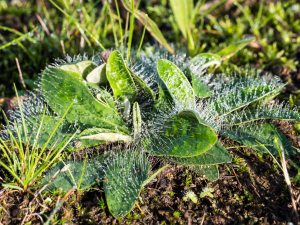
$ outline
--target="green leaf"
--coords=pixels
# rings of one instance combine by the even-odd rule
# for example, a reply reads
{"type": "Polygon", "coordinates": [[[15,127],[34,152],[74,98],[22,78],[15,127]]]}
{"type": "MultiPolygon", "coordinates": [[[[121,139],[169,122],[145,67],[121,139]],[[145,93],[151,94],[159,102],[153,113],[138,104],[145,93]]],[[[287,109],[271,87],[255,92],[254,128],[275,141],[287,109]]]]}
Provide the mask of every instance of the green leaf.
{"type": "Polygon", "coordinates": [[[92,61],[80,61],[82,62],[74,63],[65,64],[61,66],[60,65],[60,69],[65,71],[72,72],[79,74],[83,79],[86,79],[87,74],[91,72],[95,67],[95,63],[92,61]]]}
{"type": "Polygon", "coordinates": [[[186,166],[193,166],[212,165],[219,164],[229,162],[231,161],[231,157],[227,151],[220,142],[216,142],[216,143],[212,148],[205,152],[199,155],[191,157],[180,158],[178,157],[165,157],[167,156],[161,157],[161,158],[169,162],[171,162],[186,166]]]}
{"type": "Polygon", "coordinates": [[[121,132],[119,132],[115,130],[111,130],[100,128],[91,128],[84,130],[80,135],[80,140],[87,139],[94,140],[98,140],[106,142],[123,142],[128,143],[132,141],[132,137],[121,132]]]}
{"type": "Polygon", "coordinates": [[[242,89],[238,90],[235,92],[216,100],[212,99],[212,104],[209,106],[211,110],[216,111],[218,114],[223,116],[233,111],[250,104],[272,94],[279,92],[282,88],[283,86],[277,87],[279,86],[273,85],[261,85],[257,86],[252,86],[242,89]]]}
{"type": "Polygon", "coordinates": [[[193,39],[192,33],[191,31],[193,24],[192,19],[193,21],[193,10],[194,6],[193,4],[193,0],[183,0],[185,1],[179,0],[170,0],[170,3],[176,22],[188,44],[188,48],[190,52],[191,55],[195,49],[195,45],[193,39]]]}
{"type": "Polygon", "coordinates": [[[113,91],[115,98],[121,101],[124,101],[126,97],[130,102],[132,105],[137,95],[137,90],[134,82],[132,77],[127,69],[121,54],[117,51],[113,51],[107,61],[106,72],[107,78],[113,91]]]}
{"type": "Polygon", "coordinates": [[[191,170],[199,175],[201,175],[205,177],[206,178],[211,181],[215,181],[219,179],[219,174],[218,165],[214,165],[210,166],[199,166],[191,167],[190,170],[191,170]]]}
{"type": "Polygon", "coordinates": [[[199,115],[195,112],[191,110],[184,110],[178,114],[168,119],[165,124],[162,124],[162,127],[156,127],[156,133],[150,137],[145,139],[143,142],[144,147],[146,151],[153,155],[160,156],[191,157],[199,155],[207,151],[214,146],[217,140],[217,137],[212,128],[207,125],[206,122],[199,118],[199,115]]]}
{"type": "Polygon", "coordinates": [[[221,64],[222,60],[220,56],[216,54],[208,53],[201,53],[192,58],[190,62],[190,67],[197,67],[198,70],[202,70],[206,68],[211,66],[212,65],[217,65],[221,64]]]}
{"type": "Polygon", "coordinates": [[[86,80],[91,83],[98,84],[104,84],[108,83],[108,81],[106,75],[106,63],[103,64],[97,67],[93,70],[87,75],[86,80]]]}
{"type": "Polygon", "coordinates": [[[151,167],[147,160],[145,154],[141,151],[136,150],[134,151],[130,150],[126,151],[124,150],[117,153],[111,155],[110,160],[109,158],[110,163],[107,169],[103,187],[105,192],[107,203],[109,210],[113,216],[117,219],[123,217],[131,211],[135,204],[137,200],[141,190],[144,181],[148,178],[151,167]]]}
{"type": "Polygon", "coordinates": [[[239,41],[227,47],[216,53],[216,54],[220,56],[225,60],[231,57],[237,52],[243,48],[248,44],[255,40],[255,37],[250,37],[239,41]]]}
{"type": "Polygon", "coordinates": [[[125,122],[122,119],[116,112],[107,105],[100,102],[94,98],[87,87],[81,82],[76,79],[73,72],[68,72],[55,68],[47,68],[44,72],[42,78],[42,86],[43,94],[49,105],[54,111],[60,115],[63,115],[66,110],[73,100],[75,104],[73,104],[65,118],[70,122],[75,123],[84,129],[90,127],[100,127],[108,129],[117,129],[122,132],[128,132],[125,122]]]}
{"type": "MultiPolygon", "coordinates": [[[[43,115],[38,115],[31,117],[27,118],[25,122],[27,130],[27,133],[31,135],[31,138],[28,145],[32,146],[35,141],[36,141],[38,146],[43,147],[46,143],[49,138],[49,137],[54,130],[61,118],[52,116],[45,115],[44,118],[42,126],[37,140],[36,140],[35,139],[42,119],[43,115]]],[[[48,146],[49,150],[57,141],[56,147],[68,136],[72,134],[77,130],[74,126],[69,126],[71,125],[65,122],[67,121],[63,121],[60,125],[59,127],[48,144],[48,146]]]]}
{"type": "MultiPolygon", "coordinates": [[[[175,53],[173,49],[169,46],[166,40],[163,35],[159,29],[157,25],[152,19],[148,17],[147,20],[146,28],[155,39],[163,46],[172,54],[175,55],[175,53]]],[[[134,11],[134,15],[144,26],[147,15],[143,12],[137,9],[135,9],[134,11]]],[[[120,0],[127,11],[132,12],[131,3],[131,1],[127,0],[120,0]]]]}
{"type": "Polygon", "coordinates": [[[169,112],[172,108],[173,104],[173,100],[171,95],[167,88],[163,82],[160,82],[159,85],[159,96],[154,106],[154,112],[158,112],[162,110],[162,111],[167,112],[169,112]]]}
{"type": "Polygon", "coordinates": [[[180,29],[185,39],[187,39],[188,34],[186,33],[190,31],[192,23],[192,18],[194,5],[193,4],[193,0],[184,0],[186,1],[178,0],[170,0],[170,4],[175,18],[178,26],[180,29]]]}
{"type": "Polygon", "coordinates": [[[276,128],[273,124],[267,123],[252,123],[249,125],[239,126],[233,127],[229,130],[219,131],[225,137],[238,142],[245,146],[249,146],[255,150],[265,152],[267,151],[261,146],[257,146],[260,143],[268,146],[264,146],[274,155],[278,155],[278,151],[274,139],[276,137],[278,141],[279,146],[282,146],[286,154],[291,155],[295,154],[291,144],[281,131],[276,128]],[[255,146],[256,147],[251,147],[251,146],[255,146]]]}
{"type": "Polygon", "coordinates": [[[177,102],[184,108],[194,108],[195,106],[195,100],[194,95],[195,97],[194,91],[189,82],[182,72],[171,62],[167,60],[163,59],[159,59],[157,63],[157,68],[159,76],[166,86],[167,89],[171,95],[175,103],[177,102]]]}
{"type": "Polygon", "coordinates": [[[192,77],[192,85],[195,93],[195,97],[196,96],[200,98],[204,98],[208,97],[212,95],[212,92],[209,87],[202,83],[198,77],[194,75],[192,77]]]}
{"type": "Polygon", "coordinates": [[[283,109],[279,108],[275,108],[269,109],[270,108],[266,108],[264,109],[254,109],[233,113],[235,114],[229,114],[226,118],[230,126],[237,125],[239,125],[257,120],[268,119],[286,120],[295,121],[300,121],[300,113],[296,111],[289,110],[284,108],[283,109]]]}
{"type": "MultiPolygon", "coordinates": [[[[65,172],[59,172],[53,181],[49,185],[45,190],[46,193],[54,189],[62,188],[66,192],[72,189],[73,186],[77,186],[81,178],[84,161],[68,161],[64,163],[61,163],[52,168],[41,181],[43,184],[47,184],[49,181],[58,170],[65,169],[65,172]],[[65,168],[68,167],[68,169],[65,168]],[[75,185],[74,183],[75,180],[75,185]]],[[[105,173],[104,173],[106,165],[105,161],[110,154],[105,155],[103,154],[89,160],[89,161],[85,166],[84,173],[80,188],[82,190],[86,189],[90,187],[96,183],[96,179],[101,182],[104,178],[105,173]]]]}
{"type": "Polygon", "coordinates": [[[137,102],[135,102],[133,106],[133,118],[134,134],[134,140],[139,140],[141,136],[142,128],[142,120],[139,106],[137,102]]]}
{"type": "Polygon", "coordinates": [[[156,97],[154,91],[136,74],[130,69],[128,68],[135,83],[137,87],[138,91],[138,97],[141,98],[141,103],[146,101],[150,101],[149,104],[152,104],[155,100],[156,97]]]}

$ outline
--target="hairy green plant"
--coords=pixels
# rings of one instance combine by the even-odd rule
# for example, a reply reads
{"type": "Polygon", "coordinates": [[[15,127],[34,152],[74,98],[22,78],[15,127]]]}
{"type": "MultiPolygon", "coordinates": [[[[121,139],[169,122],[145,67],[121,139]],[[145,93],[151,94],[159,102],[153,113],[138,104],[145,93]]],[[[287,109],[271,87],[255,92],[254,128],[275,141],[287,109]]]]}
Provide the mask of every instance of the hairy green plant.
{"type": "Polygon", "coordinates": [[[38,127],[35,133],[31,132],[29,134],[28,123],[25,121],[21,105],[20,100],[15,87],[16,92],[21,115],[21,119],[22,125],[16,122],[16,126],[12,127],[5,114],[4,113],[8,126],[7,132],[8,132],[10,140],[5,143],[5,140],[0,137],[0,148],[4,154],[0,161],[0,165],[6,169],[12,176],[15,182],[2,184],[3,187],[7,187],[29,193],[30,189],[36,188],[36,180],[41,176],[44,171],[52,165],[57,158],[59,158],[61,153],[75,134],[71,134],[57,145],[56,146],[57,141],[49,147],[49,143],[53,138],[58,128],[62,122],[65,116],[72,105],[68,106],[66,110],[62,115],[58,122],[53,123],[48,137],[43,140],[43,145],[38,145],[40,138],[40,134],[44,131],[41,131],[47,119],[45,115],[45,110],[39,122],[38,127]],[[52,149],[46,153],[47,147],[52,149]],[[33,145],[29,146],[30,142],[33,145]]]}
{"type": "MultiPolygon", "coordinates": [[[[62,139],[80,127],[73,140],[67,147],[70,152],[106,144],[111,148],[95,157],[89,156],[84,170],[82,170],[84,162],[76,160],[68,161],[58,165],[50,171],[41,182],[47,184],[53,174],[69,165],[68,171],[61,171],[49,186],[52,189],[62,188],[67,191],[81,183],[80,188],[85,190],[97,182],[103,182],[108,208],[114,217],[119,218],[126,216],[134,206],[142,188],[148,181],[151,168],[148,156],[154,156],[162,160],[187,166],[193,171],[213,180],[218,179],[218,164],[230,162],[231,158],[224,146],[218,140],[217,133],[259,151],[266,151],[265,147],[273,154],[277,154],[276,144],[284,147],[286,155],[295,153],[286,137],[271,123],[261,122],[265,120],[278,119],[300,121],[299,113],[277,103],[267,103],[281,91],[283,87],[278,78],[269,76],[235,75],[230,76],[205,74],[205,68],[219,59],[209,54],[189,61],[182,55],[173,56],[162,50],[148,56],[141,52],[133,66],[133,56],[127,66],[120,52],[113,51],[106,63],[95,56],[91,61],[83,57],[69,58],[45,69],[42,75],[40,92],[36,93],[36,97],[22,104],[26,110],[25,119],[32,132],[36,132],[34,120],[40,117],[42,111],[46,111],[47,126],[43,126],[40,132],[40,137],[47,137],[54,123],[68,108],[72,104],[63,122],[59,127],[58,140],[62,139]],[[206,88],[207,94],[203,96],[196,94],[198,82],[206,88]],[[274,135],[278,142],[274,144],[274,135]],[[33,104],[35,111],[30,110],[33,104]],[[46,109],[42,106],[46,103],[46,109]],[[39,100],[42,104],[38,105],[39,100]]],[[[12,118],[18,118],[18,110],[12,118]]]]}

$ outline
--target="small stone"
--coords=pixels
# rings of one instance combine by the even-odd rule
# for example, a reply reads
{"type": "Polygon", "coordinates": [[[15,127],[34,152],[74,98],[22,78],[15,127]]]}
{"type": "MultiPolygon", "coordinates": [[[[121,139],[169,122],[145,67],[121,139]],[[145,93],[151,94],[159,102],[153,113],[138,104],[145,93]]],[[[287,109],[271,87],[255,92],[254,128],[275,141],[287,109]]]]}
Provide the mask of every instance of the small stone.
{"type": "Polygon", "coordinates": [[[12,217],[16,217],[18,214],[20,210],[17,208],[16,208],[12,210],[12,217]]]}
{"type": "Polygon", "coordinates": [[[74,147],[77,148],[81,147],[82,143],[83,142],[78,141],[74,143],[74,147]]]}
{"type": "Polygon", "coordinates": [[[101,53],[100,55],[102,59],[103,59],[106,63],[108,59],[112,52],[108,50],[106,50],[102,52],[101,53]]]}

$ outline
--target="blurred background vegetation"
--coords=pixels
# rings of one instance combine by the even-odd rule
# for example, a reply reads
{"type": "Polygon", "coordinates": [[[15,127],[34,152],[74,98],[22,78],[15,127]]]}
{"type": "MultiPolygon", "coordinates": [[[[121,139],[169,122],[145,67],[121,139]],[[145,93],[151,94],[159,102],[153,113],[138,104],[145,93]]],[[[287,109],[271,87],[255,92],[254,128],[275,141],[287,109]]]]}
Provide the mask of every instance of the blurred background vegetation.
{"type": "MultiPolygon", "coordinates": [[[[295,0],[278,1],[274,0],[254,0],[236,1],[230,0],[194,1],[194,11],[193,18],[188,25],[185,33],[184,28],[169,0],[136,0],[139,9],[148,15],[158,26],[166,40],[176,51],[189,49],[190,56],[205,52],[215,53],[227,46],[249,36],[255,36],[256,40],[226,61],[218,68],[217,72],[228,70],[240,70],[240,68],[255,68],[280,74],[284,69],[300,79],[299,61],[300,57],[300,3],[295,0]]],[[[48,0],[18,0],[6,1],[0,0],[0,97],[10,97],[14,95],[13,84],[15,82],[21,95],[26,93],[20,79],[15,58],[18,59],[26,86],[30,89],[35,88],[35,81],[46,65],[53,63],[55,58],[64,58],[65,54],[72,56],[84,53],[91,56],[102,51],[99,42],[107,49],[113,48],[115,44],[114,35],[119,37],[118,26],[118,18],[114,1],[98,0],[53,0],[65,13],[63,13],[48,0]]],[[[142,49],[151,52],[154,47],[159,47],[159,43],[146,31],[142,49]]],[[[133,47],[138,48],[144,27],[139,21],[135,20],[133,47]]],[[[125,30],[128,13],[119,0],[122,26],[125,30]]]]}

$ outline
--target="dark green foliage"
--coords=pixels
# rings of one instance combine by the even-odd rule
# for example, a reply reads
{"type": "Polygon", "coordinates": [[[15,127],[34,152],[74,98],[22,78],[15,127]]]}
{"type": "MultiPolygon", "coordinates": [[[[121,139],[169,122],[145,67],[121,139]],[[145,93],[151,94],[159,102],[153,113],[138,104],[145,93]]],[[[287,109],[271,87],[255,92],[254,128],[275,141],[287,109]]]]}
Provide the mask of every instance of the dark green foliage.
{"type": "Polygon", "coordinates": [[[221,134],[226,137],[236,141],[240,143],[245,146],[248,146],[258,151],[267,152],[262,146],[256,146],[260,143],[266,145],[265,147],[274,155],[278,155],[278,150],[273,138],[277,138],[278,142],[278,145],[283,147],[285,154],[291,155],[295,154],[291,144],[281,131],[276,128],[273,124],[267,123],[251,123],[243,126],[237,126],[225,131],[221,131],[221,134]]]}
{"type": "MultiPolygon", "coordinates": [[[[73,186],[78,186],[82,173],[84,162],[82,161],[67,161],[57,165],[53,168],[47,174],[41,181],[43,184],[47,184],[49,181],[58,170],[65,168],[63,172],[59,172],[54,180],[50,183],[46,189],[46,191],[50,191],[50,190],[62,188],[66,192],[72,189],[73,186]]],[[[102,182],[105,172],[106,166],[104,162],[108,158],[109,154],[105,155],[100,155],[92,159],[85,165],[83,178],[79,189],[83,190],[89,188],[98,181],[98,182],[102,182]]]]}
{"type": "Polygon", "coordinates": [[[151,167],[147,159],[143,153],[139,150],[127,150],[112,154],[111,162],[108,166],[106,171],[104,183],[104,189],[106,196],[108,207],[110,211],[115,218],[120,218],[125,216],[133,207],[140,193],[143,183],[148,177],[151,167]]]}

